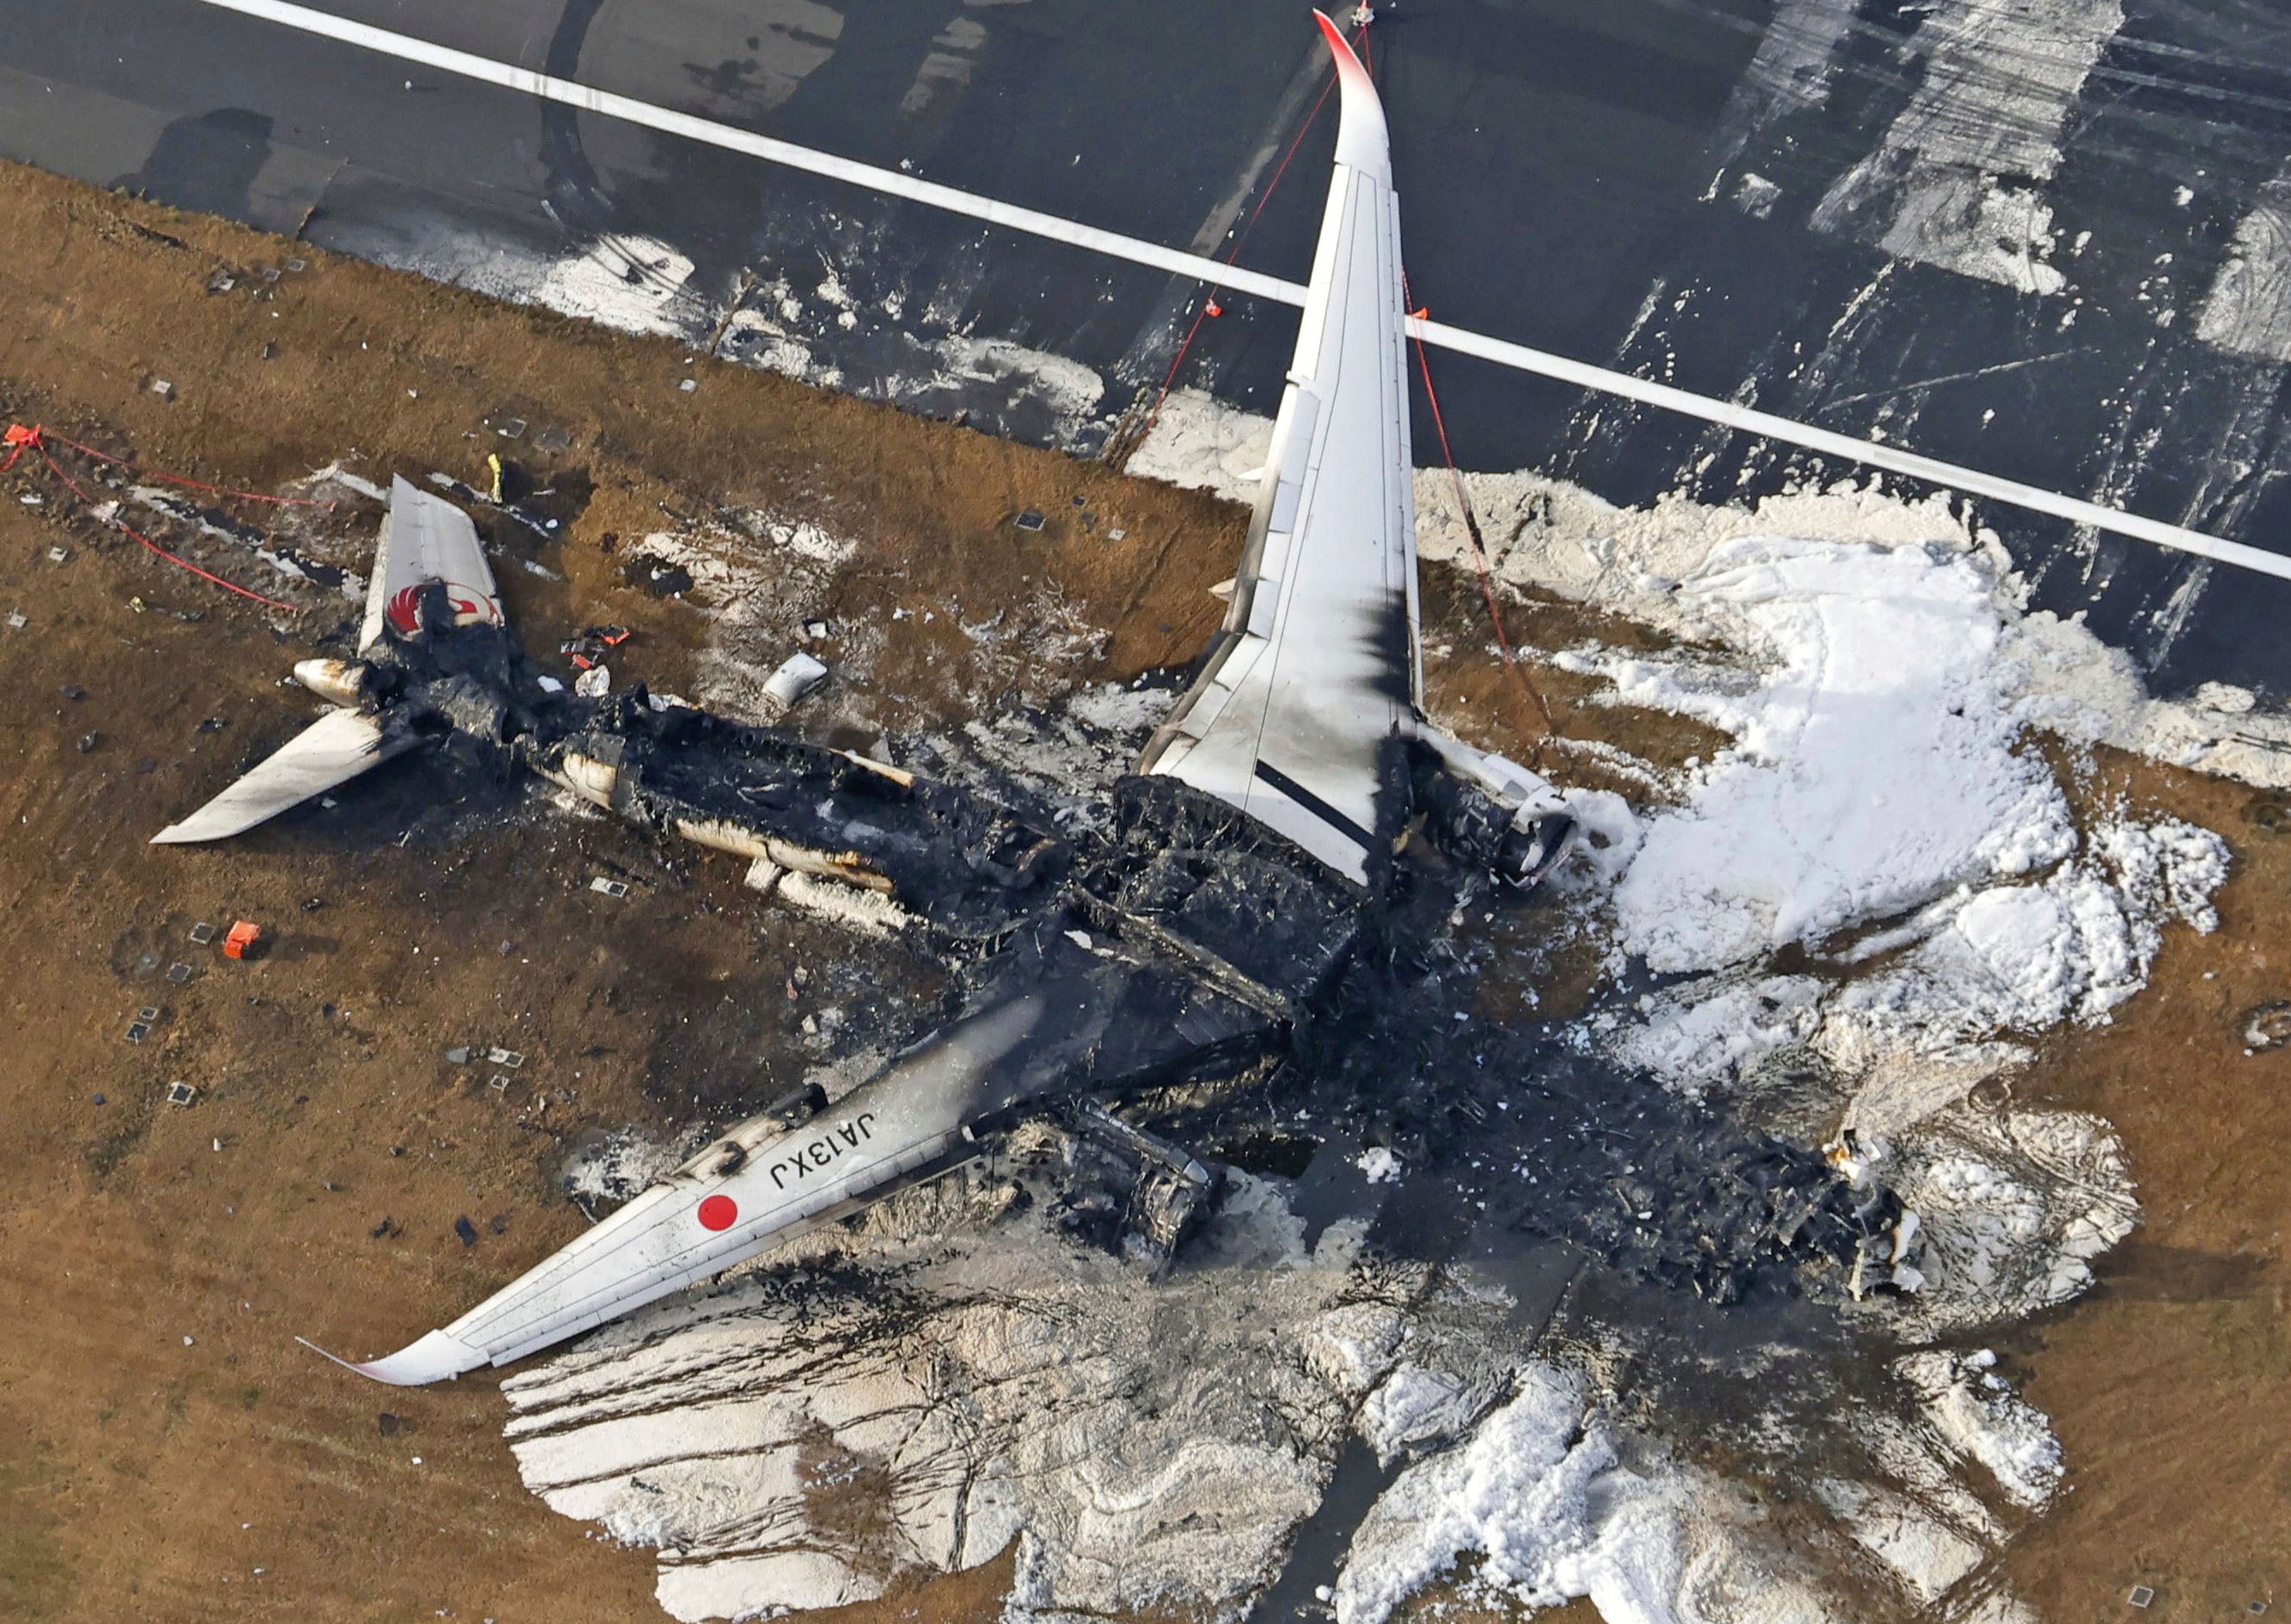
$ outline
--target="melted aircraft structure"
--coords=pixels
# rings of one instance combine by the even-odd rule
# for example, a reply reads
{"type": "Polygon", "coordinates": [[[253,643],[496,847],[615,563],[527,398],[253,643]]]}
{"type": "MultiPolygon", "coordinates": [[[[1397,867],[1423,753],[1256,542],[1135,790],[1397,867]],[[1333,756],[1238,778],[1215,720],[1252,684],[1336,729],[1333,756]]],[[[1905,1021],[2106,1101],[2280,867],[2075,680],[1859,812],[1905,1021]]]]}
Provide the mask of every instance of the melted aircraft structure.
{"type": "Polygon", "coordinates": [[[1193,686],[1115,794],[1111,834],[1069,840],[977,795],[878,762],[629,693],[595,701],[545,691],[510,637],[474,527],[450,502],[396,482],[356,661],[304,661],[297,677],[340,706],[158,840],[191,842],[229,836],[425,741],[454,733],[479,740],[583,799],[646,828],[878,893],[970,963],[961,1017],[838,1100],[799,1099],[731,1128],[682,1167],[448,1325],[356,1371],[387,1383],[418,1384],[520,1358],[723,1271],[782,1241],[964,1163],[1017,1123],[1048,1117],[1135,1175],[1126,1224],[1162,1260],[1215,1190],[1204,1163],[1110,1115],[1101,1105],[1141,1089],[1228,1079],[1289,1052],[1360,940],[1405,835],[1524,886],[1558,860],[1573,828],[1561,798],[1533,773],[1443,735],[1422,717],[1400,241],[1384,117],[1371,81],[1335,27],[1321,19],[1342,88],[1337,162],[1292,368],[1226,621],[1193,686]]]}

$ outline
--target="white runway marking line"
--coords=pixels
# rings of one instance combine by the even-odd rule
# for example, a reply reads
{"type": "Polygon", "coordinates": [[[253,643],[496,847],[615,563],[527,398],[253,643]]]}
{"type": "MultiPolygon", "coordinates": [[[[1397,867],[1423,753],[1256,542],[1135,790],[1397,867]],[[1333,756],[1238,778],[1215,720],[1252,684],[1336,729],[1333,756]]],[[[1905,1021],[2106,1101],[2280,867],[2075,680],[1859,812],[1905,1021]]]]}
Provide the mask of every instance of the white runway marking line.
{"type": "MultiPolygon", "coordinates": [[[[198,0],[209,5],[879,192],[1278,302],[1301,307],[1306,290],[1299,284],[836,156],[278,0],[198,0]]],[[[1426,342],[1506,366],[1933,484],[2291,581],[2291,558],[1949,463],[1433,321],[1411,318],[1408,331],[1426,342]]]]}

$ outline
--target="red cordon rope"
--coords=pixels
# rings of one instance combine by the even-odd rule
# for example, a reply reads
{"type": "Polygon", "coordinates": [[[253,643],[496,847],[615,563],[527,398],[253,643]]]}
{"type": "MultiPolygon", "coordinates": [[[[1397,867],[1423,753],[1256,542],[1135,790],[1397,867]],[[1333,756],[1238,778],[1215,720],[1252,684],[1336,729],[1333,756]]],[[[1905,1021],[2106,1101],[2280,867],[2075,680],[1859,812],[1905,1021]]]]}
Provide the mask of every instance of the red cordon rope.
{"type": "MultiPolygon", "coordinates": [[[[165,483],[239,499],[277,505],[295,505],[331,510],[335,504],[329,501],[293,498],[218,486],[147,468],[138,470],[165,483]]],[[[61,445],[92,458],[115,465],[133,469],[139,466],[128,459],[113,455],[47,430],[43,425],[30,431],[50,442],[61,445]]]]}
{"type": "MultiPolygon", "coordinates": [[[[1451,452],[1443,414],[1430,372],[1426,347],[1420,338],[1414,340],[1421,375],[1444,463],[1452,481],[1456,502],[1466,527],[1483,599],[1498,642],[1502,662],[1541,718],[1547,737],[1556,736],[1558,730],[1551,710],[1526,672],[1511,645],[1492,585],[1491,566],[1459,470],[1451,452]]],[[[1539,766],[1540,741],[1531,751],[1530,767],[1539,766]]],[[[1421,317],[1425,312],[1417,310],[1410,314],[1421,317]]]]}
{"type": "MultiPolygon", "coordinates": [[[[1333,66],[1309,115],[1292,139],[1226,255],[1225,263],[1233,264],[1306,136],[1313,127],[1338,79],[1333,66]]],[[[1223,313],[1213,293],[1197,313],[1165,374],[1154,406],[1138,437],[1140,442],[1152,432],[1189,350],[1205,319],[1223,313]]],[[[1354,43],[1358,50],[1365,52],[1366,30],[1364,26],[1356,31],[1354,43]]]]}
{"type": "MultiPolygon", "coordinates": [[[[40,426],[11,425],[1,442],[10,448],[6,460],[0,462],[0,474],[11,470],[26,450],[33,450],[60,483],[92,511],[100,504],[56,460],[47,447],[50,439],[110,462],[122,463],[123,460],[97,452],[60,436],[52,436],[40,426]]],[[[125,533],[154,555],[230,592],[266,607],[289,613],[297,613],[296,607],[237,585],[165,549],[116,516],[112,517],[100,521],[125,533]]],[[[256,498],[280,501],[290,499],[256,498]]]]}

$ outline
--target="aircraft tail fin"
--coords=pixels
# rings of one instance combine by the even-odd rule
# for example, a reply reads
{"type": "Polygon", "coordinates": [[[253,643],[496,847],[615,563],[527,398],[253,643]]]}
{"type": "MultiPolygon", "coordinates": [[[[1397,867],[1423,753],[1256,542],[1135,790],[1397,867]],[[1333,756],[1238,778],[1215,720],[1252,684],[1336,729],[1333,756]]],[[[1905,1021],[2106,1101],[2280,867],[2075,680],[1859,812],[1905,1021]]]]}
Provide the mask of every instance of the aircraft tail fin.
{"type": "Polygon", "coordinates": [[[152,844],[199,843],[238,834],[306,800],[351,779],[411,746],[413,738],[396,730],[386,730],[379,719],[358,710],[332,710],[190,816],[152,836],[152,844]]]}
{"type": "Polygon", "coordinates": [[[370,653],[383,639],[386,627],[409,638],[422,627],[422,598],[432,583],[442,584],[444,610],[454,624],[505,624],[495,582],[471,519],[461,508],[398,477],[392,480],[390,509],[382,527],[358,644],[359,655],[370,653]]]}

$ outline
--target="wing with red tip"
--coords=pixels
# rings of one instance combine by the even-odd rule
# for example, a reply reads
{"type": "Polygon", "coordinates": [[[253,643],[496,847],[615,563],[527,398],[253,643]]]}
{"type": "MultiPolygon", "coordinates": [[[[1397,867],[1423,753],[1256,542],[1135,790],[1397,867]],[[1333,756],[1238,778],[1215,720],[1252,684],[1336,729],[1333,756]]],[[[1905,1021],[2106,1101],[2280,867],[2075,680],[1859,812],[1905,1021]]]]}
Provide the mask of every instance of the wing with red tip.
{"type": "Polygon", "coordinates": [[[1421,685],[1417,649],[1417,592],[1400,239],[1385,119],[1372,81],[1333,24],[1318,17],[1338,68],[1341,112],[1335,166],[1298,343],[1226,624],[1197,681],[1147,750],[1140,770],[1170,775],[1230,801],[1355,880],[1365,880],[1370,855],[1385,831],[1389,741],[1412,727],[1421,685]]]}

